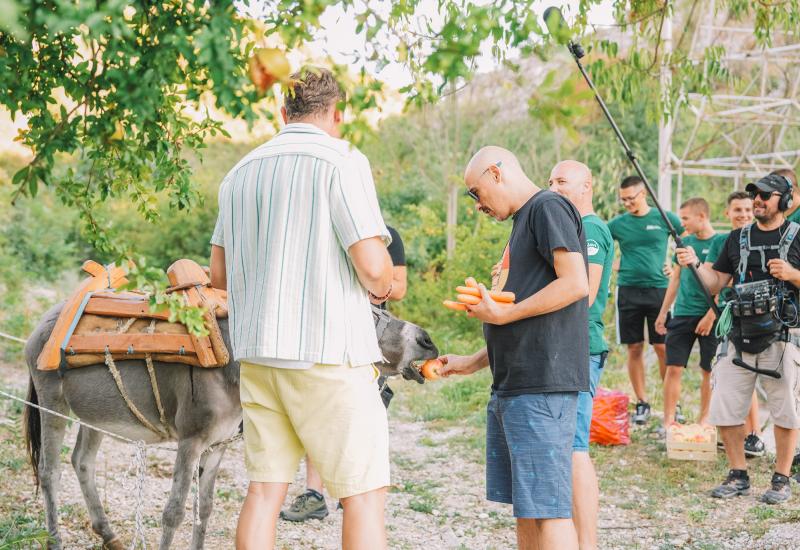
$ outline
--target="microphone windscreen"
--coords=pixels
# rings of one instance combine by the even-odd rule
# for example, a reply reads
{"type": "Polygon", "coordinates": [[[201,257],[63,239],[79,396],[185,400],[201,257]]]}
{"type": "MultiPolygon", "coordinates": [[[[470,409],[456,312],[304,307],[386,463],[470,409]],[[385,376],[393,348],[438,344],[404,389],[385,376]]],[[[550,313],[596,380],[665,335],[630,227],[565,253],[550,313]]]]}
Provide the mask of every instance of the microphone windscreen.
{"type": "Polygon", "coordinates": [[[543,17],[545,24],[551,37],[558,43],[565,43],[569,41],[569,28],[560,9],[551,5],[543,11],[543,17]]]}

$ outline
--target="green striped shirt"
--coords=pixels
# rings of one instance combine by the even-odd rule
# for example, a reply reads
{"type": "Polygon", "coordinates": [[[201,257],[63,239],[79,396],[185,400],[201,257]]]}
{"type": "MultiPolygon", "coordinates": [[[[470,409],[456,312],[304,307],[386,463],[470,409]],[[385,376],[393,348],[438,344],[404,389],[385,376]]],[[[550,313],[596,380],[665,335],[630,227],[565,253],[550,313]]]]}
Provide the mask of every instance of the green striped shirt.
{"type": "Polygon", "coordinates": [[[332,137],[312,124],[288,124],[276,137],[247,154],[225,177],[219,191],[219,212],[211,243],[225,248],[230,335],[235,359],[250,359],[265,364],[276,358],[273,366],[301,368],[309,363],[364,365],[381,360],[367,292],[360,283],[347,251],[357,241],[380,235],[388,245],[390,238],[379,208],[370,166],[366,157],[349,143],[332,137]]]}

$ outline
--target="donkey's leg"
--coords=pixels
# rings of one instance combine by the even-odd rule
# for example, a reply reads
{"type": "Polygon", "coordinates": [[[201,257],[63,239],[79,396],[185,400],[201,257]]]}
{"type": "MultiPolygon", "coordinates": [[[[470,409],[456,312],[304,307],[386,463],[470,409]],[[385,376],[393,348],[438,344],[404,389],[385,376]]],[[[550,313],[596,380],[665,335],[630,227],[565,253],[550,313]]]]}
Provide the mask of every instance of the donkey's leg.
{"type": "MultiPolygon", "coordinates": [[[[55,550],[63,547],[58,527],[58,491],[60,483],[60,451],[65,435],[67,420],[48,413],[44,411],[39,411],[41,422],[41,448],[39,462],[39,471],[40,483],[44,502],[47,527],[50,538],[49,548],[55,550]]],[[[43,406],[65,415],[69,412],[68,406],[62,395],[50,402],[44,400],[43,391],[39,398],[43,406]]]]}
{"type": "Polygon", "coordinates": [[[201,443],[199,438],[180,440],[173,475],[173,481],[169,498],[162,515],[162,535],[159,549],[164,550],[169,548],[177,528],[183,519],[185,512],[185,501],[191,485],[195,465],[199,459],[201,452],[201,443]]]}
{"type": "Polygon", "coordinates": [[[200,467],[200,475],[198,492],[199,512],[198,510],[199,522],[193,526],[192,543],[191,548],[194,550],[201,550],[203,547],[208,521],[213,508],[214,490],[215,481],[219,466],[225,450],[224,446],[219,449],[206,455],[201,458],[200,467]]]}
{"type": "Polygon", "coordinates": [[[121,550],[124,546],[112,530],[98,495],[96,484],[96,457],[103,435],[96,431],[81,426],[77,438],[76,444],[72,454],[72,464],[78,478],[91,521],[92,529],[102,537],[105,548],[121,550]]]}

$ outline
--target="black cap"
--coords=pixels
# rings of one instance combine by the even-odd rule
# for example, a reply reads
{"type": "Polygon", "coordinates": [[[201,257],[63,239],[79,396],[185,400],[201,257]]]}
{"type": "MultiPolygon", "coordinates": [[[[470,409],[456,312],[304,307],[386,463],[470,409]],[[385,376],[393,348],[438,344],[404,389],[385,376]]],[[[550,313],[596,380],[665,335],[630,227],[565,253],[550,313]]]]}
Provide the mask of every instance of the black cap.
{"type": "Polygon", "coordinates": [[[783,176],[776,174],[770,174],[753,183],[749,183],[745,188],[745,191],[752,194],[758,191],[776,192],[782,194],[791,191],[791,183],[783,176]]]}

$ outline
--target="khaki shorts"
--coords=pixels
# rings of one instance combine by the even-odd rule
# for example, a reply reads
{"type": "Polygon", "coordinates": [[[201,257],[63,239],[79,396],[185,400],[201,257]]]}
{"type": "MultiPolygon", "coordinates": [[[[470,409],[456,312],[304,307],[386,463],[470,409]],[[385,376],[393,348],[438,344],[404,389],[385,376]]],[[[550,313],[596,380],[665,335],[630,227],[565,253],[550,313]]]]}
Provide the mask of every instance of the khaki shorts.
{"type": "MultiPolygon", "coordinates": [[[[788,429],[800,428],[799,406],[797,393],[800,350],[792,344],[781,342],[776,342],[759,354],[742,353],[742,360],[748,364],[764,370],[776,370],[783,376],[779,379],[766,376],[760,376],[760,383],[766,394],[766,405],[776,426],[788,429]]],[[[729,342],[726,356],[720,358],[712,370],[712,393],[709,420],[711,424],[718,426],[737,426],[743,424],[749,410],[757,374],[733,364],[732,359],[736,357],[735,347],[729,342]]]]}
{"type": "Polygon", "coordinates": [[[389,486],[388,427],[386,412],[375,384],[377,370],[371,365],[359,367],[331,365],[317,365],[305,370],[281,369],[241,362],[240,396],[243,409],[246,468],[251,482],[293,482],[301,458],[307,453],[331,496],[338,499],[389,486]]]}

